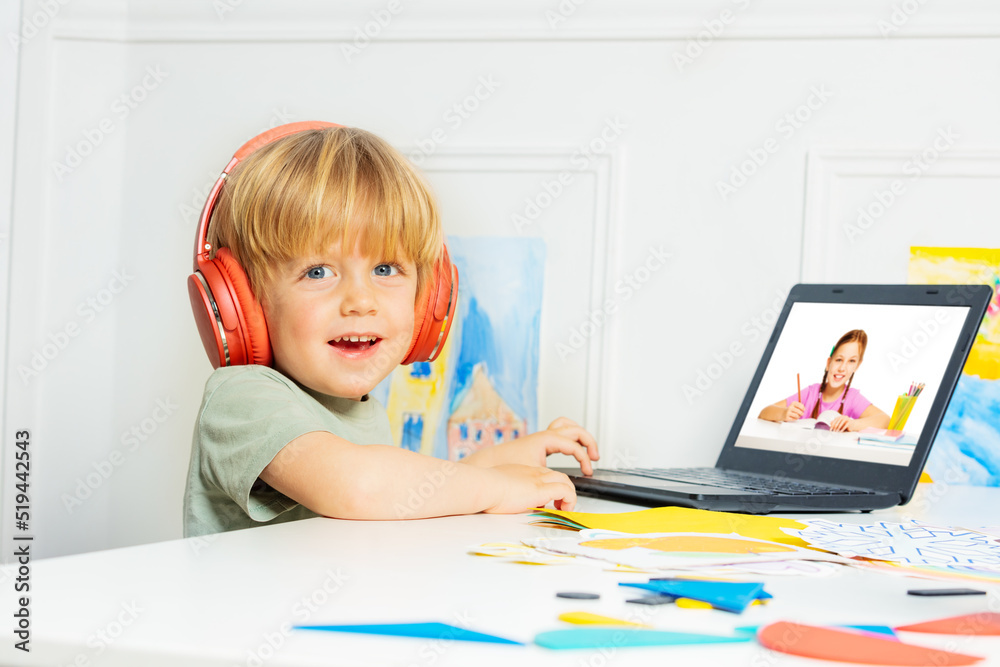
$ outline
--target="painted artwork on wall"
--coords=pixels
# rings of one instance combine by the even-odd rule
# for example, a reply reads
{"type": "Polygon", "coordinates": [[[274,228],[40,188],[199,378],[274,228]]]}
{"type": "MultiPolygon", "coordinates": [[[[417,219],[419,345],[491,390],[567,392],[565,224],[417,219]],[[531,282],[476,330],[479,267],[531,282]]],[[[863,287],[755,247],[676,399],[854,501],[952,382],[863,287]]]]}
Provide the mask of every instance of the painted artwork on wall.
{"type": "Polygon", "coordinates": [[[994,293],[931,451],[925,469],[932,478],[950,483],[965,483],[977,485],[1000,486],[1000,249],[911,247],[908,277],[910,283],[933,284],[985,284],[993,287],[994,293]]]}
{"type": "Polygon", "coordinates": [[[386,406],[395,441],[403,448],[456,461],[477,450],[514,439],[537,428],[537,398],[542,290],[544,277],[545,241],[535,238],[448,237],[449,253],[459,272],[459,300],[449,337],[435,362],[419,362],[398,368],[371,393],[386,406]]]}

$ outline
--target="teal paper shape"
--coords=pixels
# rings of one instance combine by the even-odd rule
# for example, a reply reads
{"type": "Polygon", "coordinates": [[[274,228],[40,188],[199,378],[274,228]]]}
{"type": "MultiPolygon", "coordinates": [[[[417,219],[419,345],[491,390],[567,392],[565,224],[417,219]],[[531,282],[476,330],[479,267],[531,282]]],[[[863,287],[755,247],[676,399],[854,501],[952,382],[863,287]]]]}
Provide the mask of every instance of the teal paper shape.
{"type": "Polygon", "coordinates": [[[654,630],[602,627],[589,627],[557,630],[539,633],[534,640],[537,645],[550,649],[589,649],[652,646],[747,642],[755,638],[750,633],[737,636],[721,636],[654,630]]]}
{"type": "Polygon", "coordinates": [[[425,623],[368,624],[346,625],[295,625],[293,629],[318,630],[322,631],[434,639],[522,645],[523,643],[496,636],[476,632],[459,627],[437,622],[425,623]]]}
{"type": "Polygon", "coordinates": [[[708,602],[714,607],[728,611],[740,613],[757,598],[762,597],[763,583],[722,582],[686,580],[676,579],[674,580],[654,580],[647,583],[623,583],[619,585],[639,588],[665,594],[708,602]]]}

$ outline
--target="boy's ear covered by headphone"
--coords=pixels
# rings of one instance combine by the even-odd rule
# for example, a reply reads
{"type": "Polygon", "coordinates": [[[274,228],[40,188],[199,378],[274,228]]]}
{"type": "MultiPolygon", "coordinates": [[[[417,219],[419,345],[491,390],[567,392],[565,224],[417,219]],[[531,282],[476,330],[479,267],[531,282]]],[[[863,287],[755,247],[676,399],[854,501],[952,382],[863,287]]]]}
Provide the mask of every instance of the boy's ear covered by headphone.
{"type": "MultiPolygon", "coordinates": [[[[253,292],[246,272],[228,248],[218,248],[212,258],[212,246],[207,242],[209,223],[227,178],[235,166],[257,150],[278,140],[299,132],[343,126],[320,121],[305,121],[278,126],[247,141],[234,155],[211,190],[200,217],[196,234],[194,258],[194,273],[188,277],[188,289],[194,316],[204,347],[214,368],[251,364],[272,365],[273,357],[263,310],[253,292]]],[[[409,349],[402,363],[407,364],[417,361],[433,361],[442,349],[453,320],[458,298],[458,274],[445,246],[415,306],[414,332],[409,349]]]]}

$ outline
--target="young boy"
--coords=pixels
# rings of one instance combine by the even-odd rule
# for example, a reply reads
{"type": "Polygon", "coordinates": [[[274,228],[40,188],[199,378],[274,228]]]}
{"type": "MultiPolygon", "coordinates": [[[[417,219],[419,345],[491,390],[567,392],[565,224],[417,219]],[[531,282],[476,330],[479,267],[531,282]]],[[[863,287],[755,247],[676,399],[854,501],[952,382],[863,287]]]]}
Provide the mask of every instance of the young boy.
{"type": "Polygon", "coordinates": [[[560,417],[545,430],[476,453],[455,464],[393,446],[387,414],[369,392],[405,358],[413,336],[415,306],[443,249],[443,234],[434,201],[421,177],[404,157],[380,138],[356,128],[333,127],[295,132],[260,147],[238,162],[226,180],[210,220],[207,239],[214,253],[225,247],[246,273],[253,296],[261,306],[274,363],[221,367],[209,377],[195,428],[184,505],[184,532],[190,536],[318,516],[352,519],[402,519],[482,512],[515,513],[553,501],[558,509],[572,509],[577,496],[567,476],[544,467],[546,455],[558,452],[574,455],[586,475],[599,455],[592,435],[572,421],[560,417]]]}

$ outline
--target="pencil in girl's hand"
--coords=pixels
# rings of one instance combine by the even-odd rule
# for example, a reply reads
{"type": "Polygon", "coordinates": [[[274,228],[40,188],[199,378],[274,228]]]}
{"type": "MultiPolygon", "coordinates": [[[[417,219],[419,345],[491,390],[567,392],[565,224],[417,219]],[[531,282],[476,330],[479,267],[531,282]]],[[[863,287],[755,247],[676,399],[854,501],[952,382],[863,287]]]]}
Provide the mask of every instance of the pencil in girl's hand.
{"type": "Polygon", "coordinates": [[[800,375],[801,374],[797,373],[797,387],[798,401],[800,404],[802,400],[801,395],[801,388],[800,375]]]}

